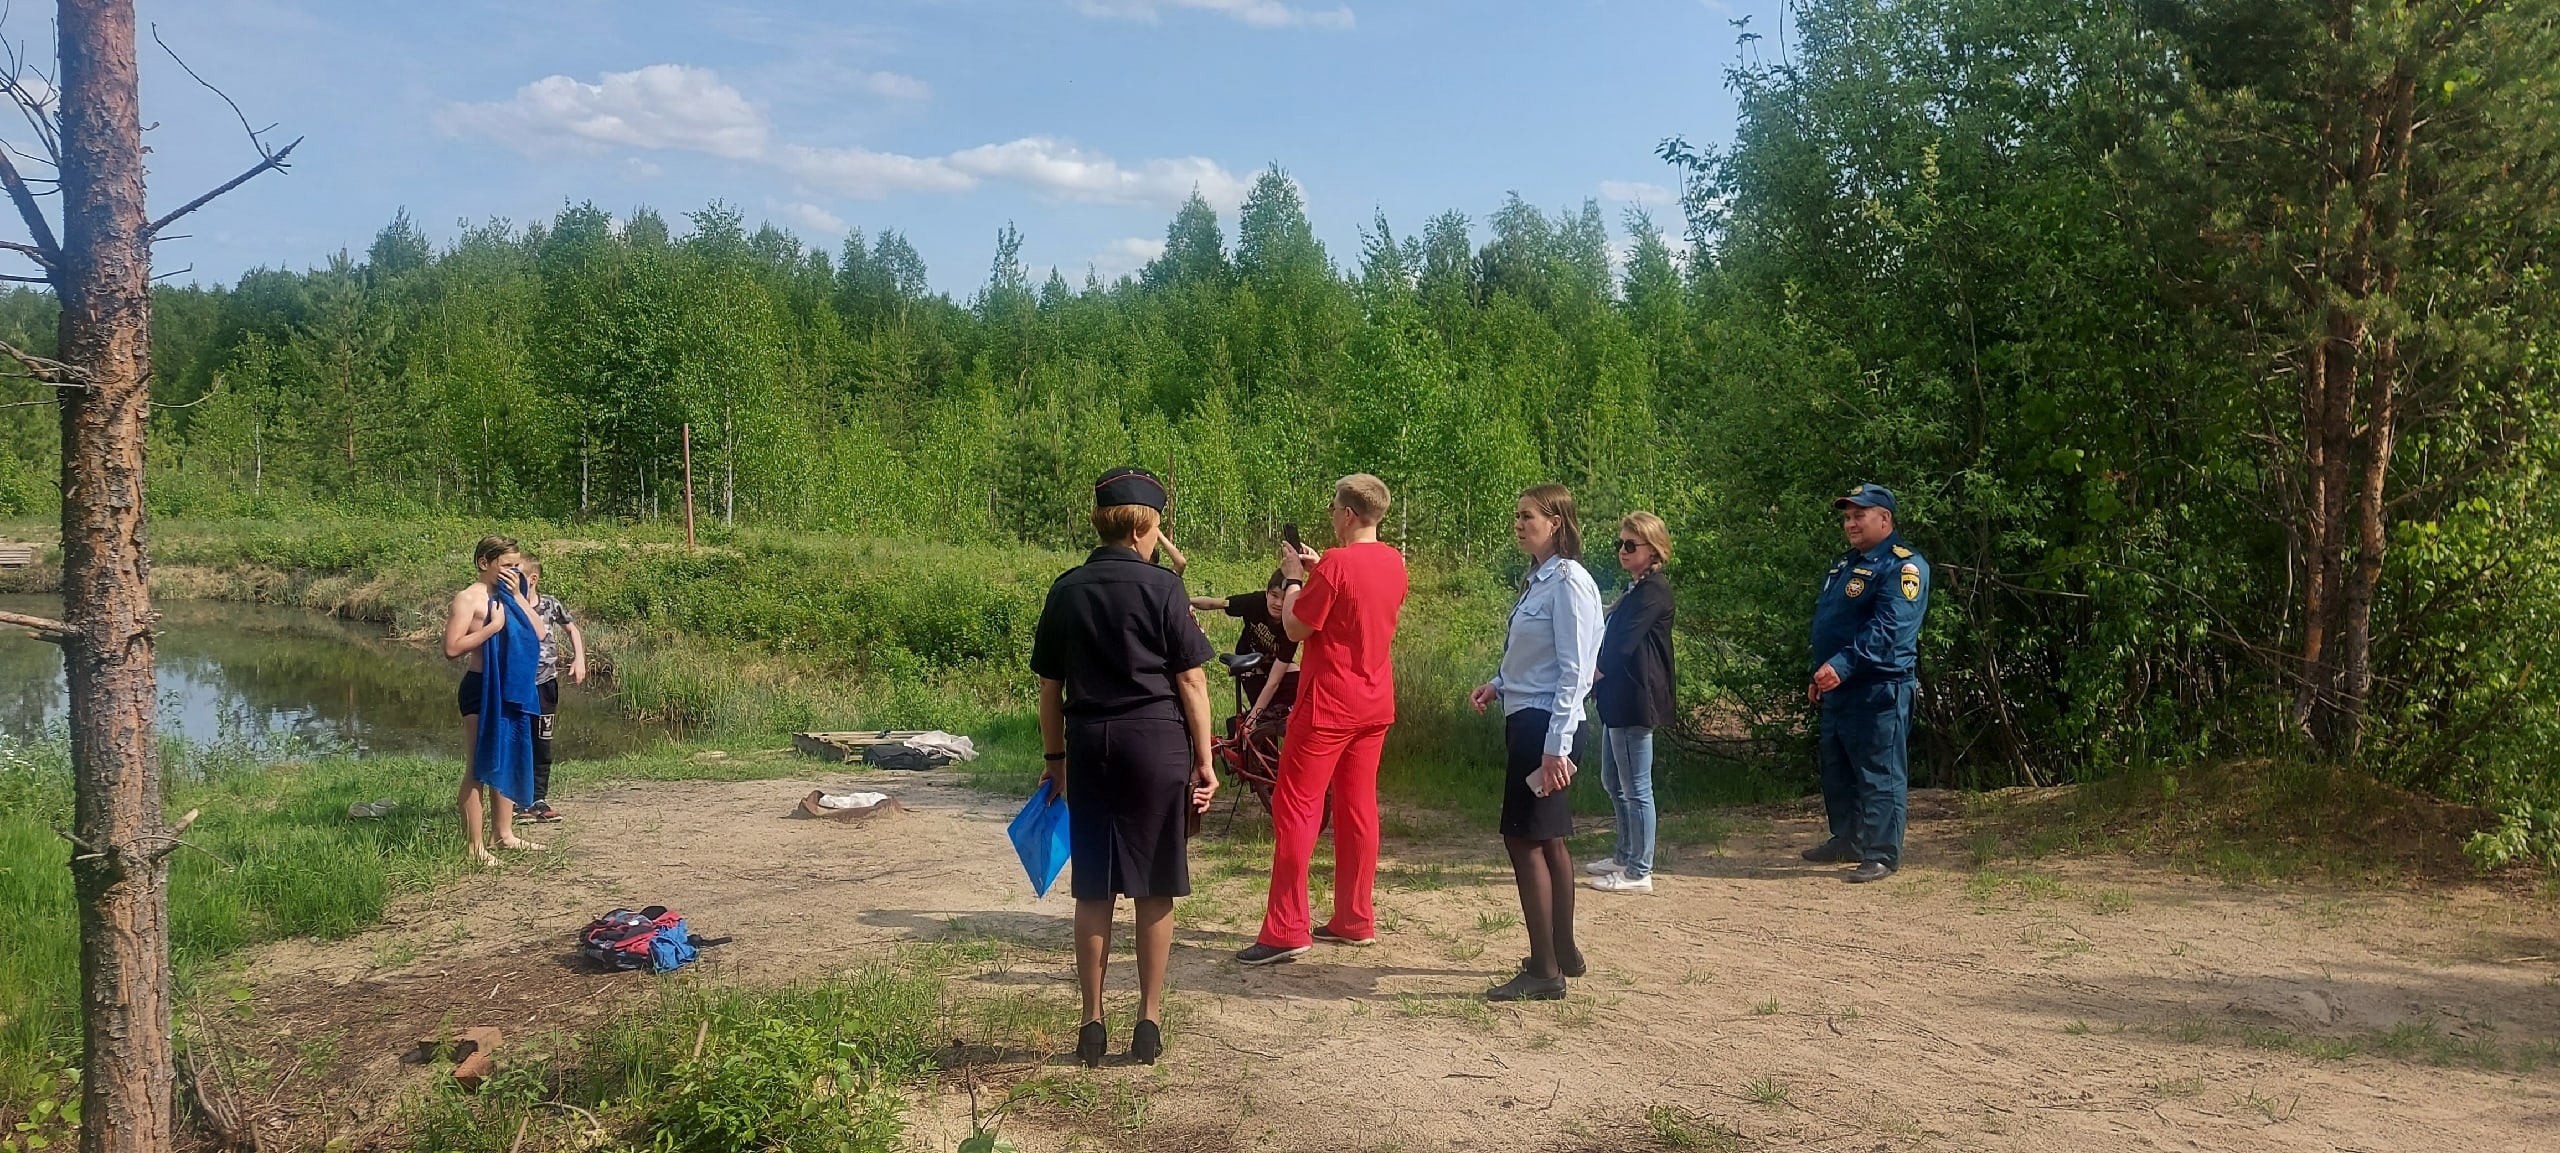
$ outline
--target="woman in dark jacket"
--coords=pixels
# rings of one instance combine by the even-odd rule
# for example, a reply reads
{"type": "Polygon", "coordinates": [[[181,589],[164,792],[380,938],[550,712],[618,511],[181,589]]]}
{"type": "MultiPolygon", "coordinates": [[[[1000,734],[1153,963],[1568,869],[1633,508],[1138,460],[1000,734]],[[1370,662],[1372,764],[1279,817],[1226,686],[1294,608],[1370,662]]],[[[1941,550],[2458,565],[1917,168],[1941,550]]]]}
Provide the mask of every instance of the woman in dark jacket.
{"type": "Polygon", "coordinates": [[[1602,782],[1615,807],[1616,847],[1612,857],[1587,866],[1593,888],[1606,892],[1651,892],[1656,823],[1651,777],[1655,730],[1673,719],[1672,624],[1675,598],[1663,570],[1672,548],[1663,522],[1652,513],[1638,511],[1622,518],[1616,542],[1618,561],[1634,580],[1609,613],[1599,651],[1594,692],[1604,728],[1602,782]]]}
{"type": "Polygon", "coordinates": [[[1210,708],[1203,665],[1215,653],[1193,618],[1179,576],[1148,561],[1160,540],[1165,491],[1151,473],[1117,468],[1098,481],[1092,522],[1102,546],[1052,585],[1036,630],[1029,664],[1040,679],[1039,716],[1047,769],[1042,779],[1053,782],[1069,804],[1075,949],[1084,1008],[1077,1055],[1087,1066],[1099,1063],[1108,1044],[1101,999],[1117,895],[1134,898],[1141,1007],[1129,1055],[1151,1065],[1161,1052],[1161,1004],[1171,945],[1173,900],[1189,893],[1185,828],[1192,813],[1205,812],[1219,785],[1210,760],[1210,708]]]}

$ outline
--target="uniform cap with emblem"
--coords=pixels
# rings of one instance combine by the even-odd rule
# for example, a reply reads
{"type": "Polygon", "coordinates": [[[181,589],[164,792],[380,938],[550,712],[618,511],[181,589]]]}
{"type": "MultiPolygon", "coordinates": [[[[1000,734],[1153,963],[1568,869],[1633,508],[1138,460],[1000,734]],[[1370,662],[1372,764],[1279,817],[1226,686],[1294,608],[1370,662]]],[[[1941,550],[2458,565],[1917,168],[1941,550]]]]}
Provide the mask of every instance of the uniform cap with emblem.
{"type": "Polygon", "coordinates": [[[1104,508],[1123,505],[1143,505],[1162,512],[1167,505],[1167,494],[1162,484],[1155,475],[1142,468],[1122,467],[1107,471],[1095,482],[1095,508],[1104,508]]]}
{"type": "Polygon", "coordinates": [[[1881,508],[1889,512],[1898,512],[1894,495],[1888,488],[1871,483],[1862,483],[1832,502],[1834,509],[1845,509],[1852,506],[1881,508]]]}

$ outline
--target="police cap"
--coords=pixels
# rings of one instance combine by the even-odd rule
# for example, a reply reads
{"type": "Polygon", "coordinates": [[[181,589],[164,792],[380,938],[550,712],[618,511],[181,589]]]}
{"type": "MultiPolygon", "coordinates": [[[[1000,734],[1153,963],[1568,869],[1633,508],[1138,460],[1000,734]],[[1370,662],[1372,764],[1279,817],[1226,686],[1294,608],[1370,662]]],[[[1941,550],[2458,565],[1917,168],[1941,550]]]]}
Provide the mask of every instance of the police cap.
{"type": "Polygon", "coordinates": [[[1844,509],[1853,506],[1881,508],[1889,512],[1898,512],[1894,495],[1888,488],[1871,483],[1861,483],[1846,494],[1832,501],[1834,509],[1844,509]]]}
{"type": "Polygon", "coordinates": [[[1095,484],[1095,508],[1101,508],[1125,505],[1143,505],[1162,512],[1167,504],[1167,492],[1155,475],[1145,469],[1130,467],[1122,467],[1106,471],[1095,484]]]}

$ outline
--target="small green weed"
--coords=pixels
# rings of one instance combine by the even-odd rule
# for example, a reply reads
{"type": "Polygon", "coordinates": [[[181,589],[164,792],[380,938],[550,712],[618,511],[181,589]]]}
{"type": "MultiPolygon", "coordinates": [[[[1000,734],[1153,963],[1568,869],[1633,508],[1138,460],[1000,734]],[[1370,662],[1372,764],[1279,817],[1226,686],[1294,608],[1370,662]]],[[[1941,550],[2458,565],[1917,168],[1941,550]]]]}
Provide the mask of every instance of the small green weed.
{"type": "Polygon", "coordinates": [[[1764,1105],[1774,1106],[1788,1104],[1791,1091],[1790,1087],[1773,1076],[1764,1075],[1744,1086],[1745,1095],[1753,1102],[1764,1105]]]}
{"type": "Polygon", "coordinates": [[[1645,1112],[1645,1126],[1655,1145],[1663,1150],[1696,1151],[1703,1153],[1732,1153],[1744,1147],[1743,1139],[1738,1132],[1713,1119],[1698,1116],[1671,1105],[1654,1105],[1645,1112]]]}
{"type": "Polygon", "coordinates": [[[1758,1016],[1771,1016],[1779,1013],[1783,1007],[1780,999],[1773,996],[1763,1001],[1754,1004],[1749,1008],[1752,1014],[1758,1016]]]}

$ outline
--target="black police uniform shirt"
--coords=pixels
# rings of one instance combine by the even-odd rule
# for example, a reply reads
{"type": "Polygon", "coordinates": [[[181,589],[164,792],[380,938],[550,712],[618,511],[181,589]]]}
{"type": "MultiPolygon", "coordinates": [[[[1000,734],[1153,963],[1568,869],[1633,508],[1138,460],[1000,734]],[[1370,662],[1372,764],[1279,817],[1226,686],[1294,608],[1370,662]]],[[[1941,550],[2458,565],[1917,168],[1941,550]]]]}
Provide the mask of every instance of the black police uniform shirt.
{"type": "Polygon", "coordinates": [[[1174,678],[1211,660],[1215,651],[1190,613],[1187,595],[1178,576],[1125,547],[1107,546],[1093,550],[1085,563],[1059,577],[1051,587],[1035,633],[1029,665],[1038,676],[1062,682],[1065,715],[1072,720],[1100,720],[1139,717],[1181,718],[1174,678]]]}
{"type": "Polygon", "coordinates": [[[1931,573],[1929,564],[1895,533],[1868,551],[1846,551],[1824,576],[1811,628],[1813,670],[1831,662],[1845,687],[1899,681],[1916,675],[1918,632],[1927,607],[1931,573]]]}
{"type": "MultiPolygon", "coordinates": [[[[1270,612],[1266,593],[1255,592],[1226,598],[1225,614],[1240,620],[1243,626],[1236,647],[1238,654],[1259,653],[1271,664],[1296,662],[1299,643],[1288,639],[1284,626],[1270,612]]],[[[1284,708],[1293,704],[1298,676],[1294,667],[1283,679],[1271,702],[1273,708],[1284,708]]],[[[1240,677],[1248,704],[1258,699],[1268,676],[1267,672],[1240,677]]]]}

